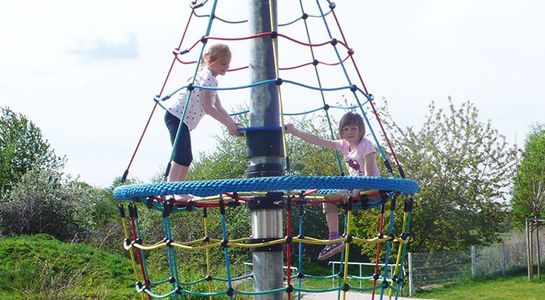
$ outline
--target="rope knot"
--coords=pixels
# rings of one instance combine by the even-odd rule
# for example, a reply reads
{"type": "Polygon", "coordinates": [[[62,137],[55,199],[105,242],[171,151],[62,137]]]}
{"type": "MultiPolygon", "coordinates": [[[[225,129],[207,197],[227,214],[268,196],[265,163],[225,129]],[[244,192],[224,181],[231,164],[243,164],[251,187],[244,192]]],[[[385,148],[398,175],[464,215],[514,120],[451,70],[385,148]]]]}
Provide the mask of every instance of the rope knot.
{"type": "Polygon", "coordinates": [[[293,286],[290,284],[286,289],[286,293],[292,293],[293,291],[293,286]]]}

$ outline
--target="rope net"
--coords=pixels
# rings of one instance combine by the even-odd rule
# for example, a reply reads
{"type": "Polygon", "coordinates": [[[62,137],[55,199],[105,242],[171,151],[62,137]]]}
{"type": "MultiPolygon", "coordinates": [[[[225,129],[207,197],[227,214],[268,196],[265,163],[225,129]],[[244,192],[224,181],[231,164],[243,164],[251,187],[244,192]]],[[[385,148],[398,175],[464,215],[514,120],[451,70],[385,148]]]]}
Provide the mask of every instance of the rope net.
{"type": "MultiPolygon", "coordinates": [[[[153,107],[122,178],[125,182],[157,106],[164,107],[164,103],[183,90],[191,93],[194,89],[234,91],[265,85],[274,85],[278,89],[281,124],[281,128],[267,128],[282,130],[286,172],[290,171],[284,128],[284,116],[294,117],[322,112],[328,123],[330,138],[335,138],[332,122],[332,110],[359,110],[388,172],[393,177],[287,176],[201,181],[166,182],[120,186],[114,190],[114,197],[118,200],[125,238],[123,247],[129,252],[137,282],[135,288],[142,298],[166,298],[183,299],[189,296],[230,298],[268,294],[285,293],[287,298],[301,298],[303,293],[336,291],[344,298],[349,290],[371,292],[373,300],[377,294],[382,299],[384,295],[397,298],[403,286],[404,276],[403,266],[409,241],[413,201],[412,195],[420,189],[415,181],[407,180],[375,108],[373,95],[368,92],[354,58],[355,51],[350,47],[335,12],[336,4],[330,1],[315,1],[315,6],[308,8],[305,1],[299,1],[300,13],[291,20],[270,26],[279,30],[254,34],[228,37],[213,34],[213,25],[217,20],[224,26],[235,26],[249,22],[220,16],[218,1],[191,1],[189,14],[179,42],[172,52],[173,57],[160,90],[153,98],[153,107]],[[192,79],[196,76],[206,42],[213,40],[235,45],[252,39],[268,39],[272,41],[275,57],[276,78],[224,87],[199,86],[192,82],[181,87],[172,86],[174,67],[194,68],[192,79]],[[234,249],[245,249],[256,251],[279,249],[285,252],[284,286],[276,289],[254,291],[242,288],[239,283],[254,278],[252,273],[232,275],[230,253],[234,249]],[[261,240],[228,235],[228,212],[246,205],[250,211],[262,197],[275,199],[271,205],[276,209],[282,209],[285,219],[282,238],[261,240]],[[336,203],[342,210],[344,228],[342,236],[332,240],[306,236],[304,230],[304,207],[323,204],[336,203]],[[326,276],[308,275],[303,267],[303,248],[329,244],[344,243],[339,273],[326,276]],[[172,215],[191,211],[202,211],[201,237],[190,241],[175,240],[171,224],[172,215]],[[376,244],[376,255],[372,273],[366,276],[350,274],[348,266],[350,247],[376,244]],[[204,277],[190,282],[181,281],[177,252],[204,252],[206,269],[204,277]],[[148,241],[143,237],[138,210],[144,208],[161,213],[164,237],[158,241],[148,241]],[[376,236],[368,238],[358,237],[353,234],[353,211],[372,210],[378,212],[376,236]],[[322,104],[306,105],[305,109],[293,112],[283,112],[289,101],[281,100],[294,98],[301,90],[317,93],[322,104]],[[165,251],[169,275],[159,279],[150,272],[147,259],[152,251],[165,251]],[[289,49],[296,47],[308,49],[309,57],[305,60],[280,66],[278,43],[289,49]],[[304,278],[339,279],[337,286],[329,289],[312,289],[304,286],[304,278]],[[212,274],[210,254],[214,249],[222,252],[225,265],[224,277],[212,274]],[[209,236],[208,209],[220,210],[221,236],[209,236]],[[396,175],[371,123],[371,116],[377,124],[392,156],[400,179],[396,175]],[[196,18],[206,23],[206,29],[203,35],[188,42],[196,18]],[[403,203],[402,223],[396,235],[394,218],[398,201],[403,203]],[[346,203],[342,202],[339,190],[364,190],[359,197],[350,197],[346,203]],[[339,70],[336,76],[338,82],[334,82],[319,72],[322,68],[339,70]],[[320,23],[323,30],[319,41],[313,41],[310,27],[320,23]],[[307,69],[314,74],[315,82],[300,81],[307,78],[293,72],[307,69]],[[191,194],[196,196],[189,201],[174,201],[174,194],[191,194]],[[326,95],[332,94],[334,99],[344,98],[346,105],[333,104],[326,95]],[[371,282],[367,288],[352,283],[364,280],[371,282]],[[293,32],[304,33],[298,37],[291,36],[293,32]],[[350,104],[344,94],[351,95],[350,104]],[[297,223],[297,229],[292,228],[292,223],[297,223]],[[297,260],[297,267],[291,264],[297,260]]],[[[241,64],[228,72],[248,72],[248,65],[241,64]]],[[[336,157],[339,174],[343,175],[341,158],[337,152],[336,157]]],[[[236,115],[247,114],[248,110],[232,113],[236,115]]],[[[230,5],[231,1],[224,1],[224,5],[230,5]]],[[[256,128],[244,128],[249,132],[256,128]]],[[[297,102],[296,108],[304,107],[297,102]]]]}
{"type": "Polygon", "coordinates": [[[133,270],[137,279],[136,290],[146,294],[151,298],[182,297],[188,295],[205,297],[218,296],[255,295],[285,292],[290,300],[293,293],[300,299],[302,293],[336,291],[343,294],[350,290],[358,291],[379,292],[381,298],[386,292],[397,297],[404,283],[403,260],[410,237],[410,219],[413,201],[411,195],[418,191],[418,184],[411,180],[395,178],[294,176],[256,178],[129,185],[116,188],[114,195],[120,202],[119,207],[125,234],[124,248],[129,251],[133,264],[133,270]],[[271,249],[277,247],[284,249],[286,261],[285,288],[257,292],[235,288],[238,282],[253,277],[252,273],[230,276],[230,249],[271,249]],[[228,211],[246,204],[251,210],[264,195],[277,199],[270,207],[284,209],[286,219],[283,238],[257,241],[248,237],[229,237],[227,231],[228,211]],[[304,235],[304,206],[319,205],[323,203],[336,203],[342,208],[345,223],[343,235],[337,239],[330,240],[304,235]],[[205,251],[206,271],[210,271],[210,249],[222,249],[226,266],[226,277],[218,277],[208,272],[202,279],[191,282],[181,282],[176,263],[176,251],[205,251]],[[331,276],[319,276],[305,273],[303,266],[303,246],[331,245],[335,243],[345,243],[345,249],[341,256],[342,265],[339,273],[331,276]],[[385,260],[381,263],[377,260],[375,273],[366,276],[348,274],[349,247],[358,245],[386,243],[385,260]],[[383,222],[385,203],[390,203],[390,218],[386,233],[381,225],[376,237],[364,238],[353,235],[351,225],[354,211],[376,209],[380,211],[379,223],[383,222]],[[178,242],[173,238],[170,219],[172,214],[188,212],[201,209],[203,217],[202,237],[190,241],[178,242]],[[148,242],[142,236],[137,203],[162,213],[164,238],[158,241],[148,242]],[[153,281],[146,265],[147,251],[167,251],[170,277],[153,281]],[[337,288],[323,289],[310,289],[303,286],[303,278],[315,278],[330,279],[337,276],[340,280],[337,288]],[[207,235],[209,208],[219,208],[222,232],[218,238],[207,235]],[[357,201],[352,196],[343,204],[339,191],[331,188],[333,186],[351,189],[357,187],[366,188],[373,186],[382,188],[363,191],[357,201]],[[404,216],[400,234],[394,234],[393,216],[399,196],[404,198],[404,216]],[[186,193],[190,191],[199,195],[188,201],[177,201],[169,194],[186,193]],[[351,280],[368,280],[372,282],[371,287],[364,288],[349,284],[351,280]],[[389,250],[398,243],[399,251],[395,262],[389,262],[389,250]],[[196,291],[189,288],[201,282],[209,282],[208,291],[196,291]],[[171,289],[162,295],[154,292],[160,285],[170,285],[171,289]],[[211,285],[215,281],[227,283],[227,288],[222,289],[211,285]],[[292,218],[297,218],[298,231],[291,229],[292,218]],[[292,267],[293,260],[297,260],[297,267],[292,267]],[[123,200],[129,200],[128,206],[123,205],[123,200]],[[261,191],[248,191],[260,187],[261,191]],[[129,211],[128,221],[125,210],[129,211]],[[295,256],[294,248],[299,248],[295,256]]]}

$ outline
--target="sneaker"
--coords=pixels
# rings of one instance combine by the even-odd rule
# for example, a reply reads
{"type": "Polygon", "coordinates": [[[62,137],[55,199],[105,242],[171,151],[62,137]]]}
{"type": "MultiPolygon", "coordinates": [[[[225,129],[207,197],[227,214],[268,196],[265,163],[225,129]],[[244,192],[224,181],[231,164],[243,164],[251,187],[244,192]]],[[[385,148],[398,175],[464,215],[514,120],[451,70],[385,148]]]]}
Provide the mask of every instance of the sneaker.
{"type": "Polygon", "coordinates": [[[175,204],[184,204],[193,199],[193,195],[189,194],[179,194],[181,195],[175,194],[177,195],[174,195],[175,204]]]}
{"type": "Polygon", "coordinates": [[[329,258],[338,253],[342,251],[345,247],[344,243],[334,243],[336,244],[331,244],[324,247],[319,254],[318,258],[317,259],[321,261],[329,258]]]}

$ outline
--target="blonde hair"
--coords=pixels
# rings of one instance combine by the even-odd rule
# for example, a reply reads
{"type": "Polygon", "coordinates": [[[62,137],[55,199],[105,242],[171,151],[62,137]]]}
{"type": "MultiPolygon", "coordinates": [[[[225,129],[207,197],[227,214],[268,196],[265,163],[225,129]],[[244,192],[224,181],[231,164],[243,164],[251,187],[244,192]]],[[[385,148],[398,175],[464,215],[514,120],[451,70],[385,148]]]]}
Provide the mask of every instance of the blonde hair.
{"type": "Polygon", "coordinates": [[[231,57],[231,52],[229,48],[226,44],[218,43],[214,43],[216,44],[211,44],[207,45],[203,53],[203,55],[201,61],[201,68],[205,65],[211,64],[212,63],[218,60],[219,58],[227,56],[231,57]]]}

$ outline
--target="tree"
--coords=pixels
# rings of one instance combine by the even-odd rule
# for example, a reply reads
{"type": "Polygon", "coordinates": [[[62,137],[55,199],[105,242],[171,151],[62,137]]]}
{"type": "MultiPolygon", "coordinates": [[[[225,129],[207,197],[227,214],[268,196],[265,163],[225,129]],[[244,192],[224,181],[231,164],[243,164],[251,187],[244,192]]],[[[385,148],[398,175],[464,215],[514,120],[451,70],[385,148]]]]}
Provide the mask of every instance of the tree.
{"type": "Polygon", "coordinates": [[[535,217],[540,218],[544,216],[542,214],[545,209],[545,125],[536,125],[526,139],[524,150],[513,181],[512,215],[515,225],[519,227],[524,226],[526,217],[535,217]]]}
{"type": "Polygon", "coordinates": [[[0,204],[0,220],[4,234],[11,235],[46,233],[62,240],[70,240],[77,236],[83,238],[92,228],[93,221],[91,211],[90,191],[86,186],[74,181],[64,180],[61,174],[54,170],[40,169],[34,169],[25,173],[17,184],[11,189],[4,202],[0,204]]]}
{"type": "MultiPolygon", "coordinates": [[[[412,251],[435,251],[467,249],[471,245],[488,244],[498,240],[498,232],[504,229],[506,218],[506,199],[517,158],[517,147],[508,145],[506,138],[493,129],[490,121],[484,122],[479,121],[477,108],[468,101],[457,107],[449,97],[449,108],[445,111],[436,107],[433,101],[429,106],[429,111],[421,128],[417,131],[412,127],[402,128],[393,122],[387,108],[383,109],[383,122],[391,139],[395,142],[398,159],[402,162],[407,177],[420,183],[421,191],[415,195],[416,204],[412,229],[414,239],[412,251]]],[[[359,228],[365,231],[365,223],[360,223],[359,228]]]]}
{"type": "Polygon", "coordinates": [[[15,113],[6,107],[0,107],[0,199],[7,193],[19,182],[24,174],[31,169],[38,168],[59,170],[63,168],[64,164],[64,158],[58,157],[48,143],[43,137],[40,129],[36,126],[23,115],[15,113]]]}
{"type": "Polygon", "coordinates": [[[18,235],[23,234],[48,233],[60,239],[84,238],[89,233],[111,223],[112,217],[116,214],[115,203],[112,199],[111,191],[97,189],[63,174],[64,158],[58,157],[42,135],[40,129],[24,116],[13,112],[8,108],[0,108],[1,112],[0,124],[0,231],[4,234],[18,235]]]}

